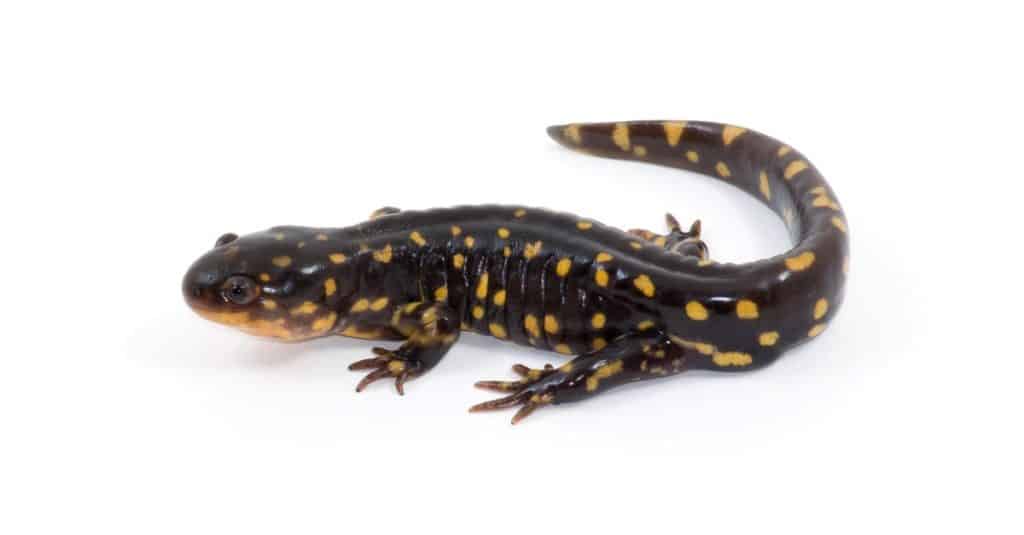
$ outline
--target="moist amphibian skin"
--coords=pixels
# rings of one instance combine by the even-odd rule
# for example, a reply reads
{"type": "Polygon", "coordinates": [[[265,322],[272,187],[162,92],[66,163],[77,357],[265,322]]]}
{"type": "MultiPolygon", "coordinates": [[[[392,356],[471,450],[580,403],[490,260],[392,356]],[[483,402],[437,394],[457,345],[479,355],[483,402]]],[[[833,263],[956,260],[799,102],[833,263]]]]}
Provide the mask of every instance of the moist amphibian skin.
{"type": "Polygon", "coordinates": [[[553,126],[548,133],[565,146],[595,155],[649,162],[697,172],[732,184],[769,206],[787,225],[795,247],[782,255],[744,264],[717,263],[709,258],[699,222],[683,227],[669,214],[666,235],[644,230],[620,231],[592,219],[528,206],[479,205],[406,212],[389,207],[375,211],[367,222],[344,228],[279,227],[240,237],[227,233],[187,271],[182,286],[187,303],[202,317],[258,335],[294,342],[332,335],[402,342],[392,349],[373,348],[374,357],[351,364],[351,370],[369,370],[356,391],[381,378],[392,378],[400,394],[406,381],[434,369],[466,330],[567,356],[561,367],[514,367],[518,381],[480,381],[476,386],[501,392],[504,397],[473,406],[472,412],[518,406],[513,424],[541,406],[585,399],[624,383],[670,376],[692,369],[732,372],[753,370],[769,364],[787,350],[821,335],[840,308],[849,261],[847,220],[831,188],[804,155],[784,144],[749,129],[707,122],[645,121],[553,126]]]}

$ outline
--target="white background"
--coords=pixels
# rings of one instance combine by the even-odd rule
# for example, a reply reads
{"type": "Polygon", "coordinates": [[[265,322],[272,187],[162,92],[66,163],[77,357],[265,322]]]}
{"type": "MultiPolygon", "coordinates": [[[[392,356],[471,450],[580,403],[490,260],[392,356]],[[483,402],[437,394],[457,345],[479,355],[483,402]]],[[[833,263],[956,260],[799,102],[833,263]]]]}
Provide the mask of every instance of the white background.
{"type": "Polygon", "coordinates": [[[466,3],[203,2],[4,2],[0,8],[0,167],[3,337],[0,347],[0,531],[7,533],[325,533],[376,531],[510,533],[915,532],[942,527],[960,532],[1020,532],[1022,367],[1020,249],[1020,19],[991,1],[943,7],[943,3],[636,2],[466,3]],[[491,202],[535,204],[586,215],[616,226],[660,229],[664,211],[702,220],[713,256],[724,261],[754,260],[789,246],[781,222],[742,192],[692,174],[571,154],[545,138],[547,124],[644,118],[713,120],[752,127],[784,140],[809,155],[830,181],[848,213],[853,259],[846,304],[829,331],[764,371],[743,375],[697,374],[628,387],[579,404],[542,409],[514,428],[509,413],[467,414],[466,407],[492,396],[471,386],[477,379],[510,377],[511,364],[558,362],[559,357],[468,335],[439,367],[399,396],[384,382],[357,396],[347,364],[368,354],[371,343],[340,339],[281,346],[205,322],[186,309],[178,289],[183,270],[223,232],[249,232],[280,224],[341,226],[356,223],[383,204],[412,208],[491,202]]]}

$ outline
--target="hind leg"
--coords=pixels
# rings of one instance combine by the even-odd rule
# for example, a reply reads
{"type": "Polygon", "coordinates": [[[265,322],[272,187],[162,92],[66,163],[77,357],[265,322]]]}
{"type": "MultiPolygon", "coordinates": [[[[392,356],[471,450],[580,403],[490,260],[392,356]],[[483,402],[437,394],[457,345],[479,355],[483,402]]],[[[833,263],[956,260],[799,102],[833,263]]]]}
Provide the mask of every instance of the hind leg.
{"type": "Polygon", "coordinates": [[[669,231],[668,235],[659,235],[651,231],[642,229],[632,229],[628,232],[677,254],[702,260],[708,260],[708,248],[706,244],[701,238],[701,220],[696,220],[687,231],[683,230],[675,217],[670,214],[666,214],[666,221],[669,231]]]}

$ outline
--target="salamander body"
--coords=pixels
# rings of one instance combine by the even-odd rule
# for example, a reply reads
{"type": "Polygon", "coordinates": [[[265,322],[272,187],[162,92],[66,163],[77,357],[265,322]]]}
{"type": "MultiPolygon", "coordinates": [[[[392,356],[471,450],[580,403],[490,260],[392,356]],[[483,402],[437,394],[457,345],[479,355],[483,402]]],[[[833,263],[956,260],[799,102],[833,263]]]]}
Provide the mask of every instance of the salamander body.
{"type": "Polygon", "coordinates": [[[760,199],[785,221],[795,246],[779,256],[740,265],[711,261],[697,222],[685,228],[669,215],[666,235],[644,230],[621,231],[588,218],[526,206],[467,206],[423,211],[377,210],[367,222],[344,228],[279,227],[241,237],[229,233],[190,267],[182,283],[186,301],[200,316],[256,334],[293,342],[335,334],[366,339],[403,341],[397,349],[374,348],[375,356],[352,364],[351,369],[370,371],[356,389],[390,376],[402,394],[405,382],[434,368],[465,330],[574,357],[561,366],[532,369],[517,364],[518,381],[482,381],[476,385],[505,393],[505,397],[473,406],[472,411],[519,406],[513,424],[541,406],[587,398],[626,382],[663,377],[692,369],[745,372],[769,364],[788,349],[819,336],[841,305],[849,258],[847,221],[831,188],[803,155],[772,138],[744,128],[707,122],[646,121],[555,126],[547,132],[563,145],[595,155],[651,162],[698,172],[729,183],[760,199]]]}

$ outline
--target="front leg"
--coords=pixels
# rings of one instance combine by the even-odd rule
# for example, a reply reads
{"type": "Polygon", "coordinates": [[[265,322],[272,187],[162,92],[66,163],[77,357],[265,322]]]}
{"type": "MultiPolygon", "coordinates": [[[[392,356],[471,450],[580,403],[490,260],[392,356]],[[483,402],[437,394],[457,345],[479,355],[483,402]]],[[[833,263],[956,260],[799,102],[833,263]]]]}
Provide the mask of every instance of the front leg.
{"type": "Polygon", "coordinates": [[[404,383],[408,380],[419,376],[434,367],[443,357],[459,338],[460,332],[457,314],[444,303],[429,303],[413,302],[394,309],[389,327],[406,337],[406,342],[394,351],[378,347],[373,348],[375,357],[358,361],[349,366],[350,370],[372,370],[357,384],[356,391],[360,392],[371,383],[385,377],[394,377],[396,389],[400,395],[404,395],[404,383]]]}
{"type": "Polygon", "coordinates": [[[659,377],[679,373],[686,368],[687,349],[672,342],[663,332],[648,333],[633,333],[622,335],[605,348],[582,355],[558,368],[531,369],[518,365],[513,369],[523,377],[517,381],[480,381],[475,386],[512,394],[502,398],[478,404],[470,408],[471,412],[493,410],[520,405],[521,407],[511,420],[514,425],[541,406],[576,401],[591,397],[616,386],[634,381],[659,377]]]}

